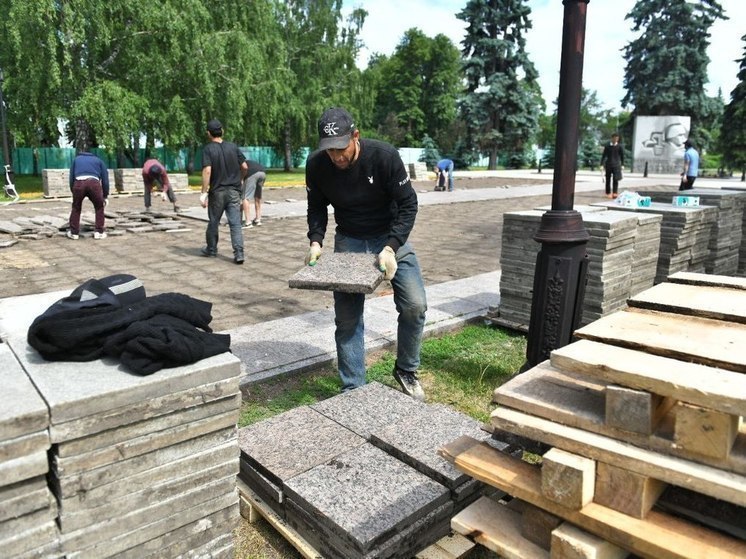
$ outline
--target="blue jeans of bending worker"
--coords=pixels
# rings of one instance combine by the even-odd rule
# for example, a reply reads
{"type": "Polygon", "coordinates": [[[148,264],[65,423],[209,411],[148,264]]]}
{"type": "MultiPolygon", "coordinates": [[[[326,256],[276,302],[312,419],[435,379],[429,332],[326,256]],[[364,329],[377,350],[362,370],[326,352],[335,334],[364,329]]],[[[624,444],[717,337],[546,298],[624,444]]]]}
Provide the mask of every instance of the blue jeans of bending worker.
{"type": "MultiPolygon", "coordinates": [[[[396,364],[400,369],[413,372],[417,370],[420,364],[420,351],[427,307],[425,288],[416,255],[409,243],[405,243],[396,253],[398,269],[391,282],[395,307],[398,313],[397,352],[396,364]]],[[[364,323],[364,312],[365,294],[334,292],[335,314],[335,335],[338,363],[338,368],[344,391],[364,385],[366,381],[364,323]]],[[[336,232],[335,237],[335,252],[349,252],[378,254],[384,247],[388,237],[384,236],[369,240],[357,239],[336,232]]]]}
{"type": "Polygon", "coordinates": [[[208,223],[206,231],[206,248],[208,253],[216,255],[219,236],[219,226],[223,214],[225,212],[229,225],[234,258],[244,258],[244,245],[241,224],[241,192],[240,187],[224,187],[210,188],[208,200],[208,223]]]}

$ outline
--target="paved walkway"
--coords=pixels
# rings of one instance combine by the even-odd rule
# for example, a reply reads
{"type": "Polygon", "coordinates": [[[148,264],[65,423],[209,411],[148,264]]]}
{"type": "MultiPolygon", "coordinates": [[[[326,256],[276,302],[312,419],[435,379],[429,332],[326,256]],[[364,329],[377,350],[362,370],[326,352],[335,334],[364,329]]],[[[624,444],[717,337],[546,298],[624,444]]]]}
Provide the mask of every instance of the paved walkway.
{"type": "MultiPolygon", "coordinates": [[[[0,251],[1,296],[10,297],[58,291],[61,298],[88,278],[129,272],[142,280],[149,295],[175,290],[213,303],[213,329],[232,334],[232,350],[242,361],[245,389],[250,382],[285,373],[314,367],[334,359],[332,293],[289,289],[286,280],[302,266],[306,250],[304,190],[298,189],[267,190],[263,226],[244,231],[248,259],[243,267],[232,263],[228,230],[221,231],[220,255],[216,260],[198,256],[203,243],[205,211],[198,207],[197,193],[181,194],[179,202],[191,227],[180,233],[128,234],[99,241],[88,239],[71,241],[63,237],[23,242],[0,251]]],[[[456,173],[456,193],[432,192],[432,183],[416,182],[421,208],[411,239],[419,257],[429,297],[426,335],[432,335],[473,320],[499,304],[499,261],[503,212],[546,206],[551,202],[551,174],[528,171],[504,172],[456,173]]],[[[390,291],[384,283],[370,298],[366,306],[366,346],[371,350],[394,343],[397,321],[390,291]]],[[[0,207],[0,219],[47,214],[66,216],[69,212],[69,200],[54,200],[0,207]]],[[[576,178],[575,203],[583,204],[604,199],[600,173],[580,173],[576,178]]],[[[649,177],[626,175],[624,189],[676,189],[678,177],[649,177]]],[[[112,197],[110,210],[141,210],[141,196],[112,197]]],[[[742,185],[738,182],[700,179],[697,187],[742,185]]],[[[0,298],[0,335],[9,318],[2,313],[11,307],[0,298]]]]}

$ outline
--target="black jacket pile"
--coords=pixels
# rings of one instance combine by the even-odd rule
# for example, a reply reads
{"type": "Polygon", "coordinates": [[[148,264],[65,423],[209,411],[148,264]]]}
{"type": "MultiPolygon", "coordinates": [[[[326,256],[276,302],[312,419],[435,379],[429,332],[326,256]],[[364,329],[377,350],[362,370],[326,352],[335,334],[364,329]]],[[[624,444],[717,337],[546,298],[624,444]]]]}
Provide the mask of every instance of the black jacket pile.
{"type": "Polygon", "coordinates": [[[89,361],[105,356],[117,357],[130,371],[145,376],[164,368],[186,365],[230,350],[230,336],[226,334],[214,334],[209,327],[212,304],[179,293],[164,293],[124,305],[115,297],[104,295],[93,300],[78,301],[70,297],[58,301],[33,321],[27,335],[28,343],[38,351],[44,359],[51,361],[89,361]]]}

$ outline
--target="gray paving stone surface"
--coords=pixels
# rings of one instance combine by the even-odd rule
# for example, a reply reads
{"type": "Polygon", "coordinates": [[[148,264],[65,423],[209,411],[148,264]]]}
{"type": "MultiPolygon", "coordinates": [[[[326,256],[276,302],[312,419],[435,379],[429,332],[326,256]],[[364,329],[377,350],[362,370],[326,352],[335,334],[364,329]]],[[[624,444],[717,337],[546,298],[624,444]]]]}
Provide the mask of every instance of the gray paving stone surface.
{"type": "Polygon", "coordinates": [[[323,463],[348,450],[357,448],[365,442],[363,438],[307,406],[302,406],[288,411],[267,420],[239,429],[238,438],[241,455],[270,480],[279,485],[319,464],[323,463]]]}
{"type": "Polygon", "coordinates": [[[2,370],[3,388],[0,392],[0,441],[46,430],[49,423],[49,418],[47,406],[15,357],[6,343],[0,343],[0,372],[2,370]]]}
{"type": "Polygon", "coordinates": [[[295,476],[285,483],[285,493],[287,497],[305,510],[332,533],[364,553],[391,536],[397,531],[449,501],[450,495],[448,489],[369,443],[365,443],[303,473],[295,476]]]}
{"type": "Polygon", "coordinates": [[[452,489],[472,479],[457,469],[438,454],[439,449],[463,435],[468,435],[479,440],[487,440],[491,435],[482,430],[479,422],[464,414],[442,405],[432,404],[423,407],[416,413],[399,422],[374,431],[371,437],[371,442],[436,481],[452,489]]]}
{"type": "Polygon", "coordinates": [[[311,408],[368,440],[372,433],[392,425],[398,425],[405,424],[408,417],[421,412],[426,408],[426,404],[417,401],[397,390],[377,382],[371,382],[361,387],[321,401],[311,405],[311,408]]]}
{"type": "Polygon", "coordinates": [[[321,257],[314,266],[304,266],[287,280],[289,287],[293,288],[368,294],[373,292],[383,280],[383,274],[378,268],[376,255],[360,253],[338,253],[331,252],[327,254],[323,253],[321,257]]]}

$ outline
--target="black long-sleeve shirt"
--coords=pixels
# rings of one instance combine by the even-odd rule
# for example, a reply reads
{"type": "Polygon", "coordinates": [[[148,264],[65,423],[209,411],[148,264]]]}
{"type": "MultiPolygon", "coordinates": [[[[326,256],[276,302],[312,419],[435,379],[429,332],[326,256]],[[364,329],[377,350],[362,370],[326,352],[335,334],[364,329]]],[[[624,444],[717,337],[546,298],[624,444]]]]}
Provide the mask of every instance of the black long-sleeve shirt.
{"type": "Polygon", "coordinates": [[[600,163],[601,166],[607,168],[621,168],[624,164],[624,153],[621,144],[610,144],[605,145],[603,151],[600,163]]]}
{"type": "Polygon", "coordinates": [[[346,170],[337,169],[325,151],[316,151],[308,157],[306,168],[308,239],[323,244],[328,222],[328,205],[333,205],[337,231],[352,238],[369,239],[388,234],[387,244],[395,251],[406,242],[413,228],[418,208],[417,197],[398,151],[391,145],[377,140],[361,139],[358,159],[346,170]]]}

